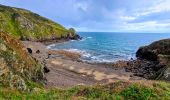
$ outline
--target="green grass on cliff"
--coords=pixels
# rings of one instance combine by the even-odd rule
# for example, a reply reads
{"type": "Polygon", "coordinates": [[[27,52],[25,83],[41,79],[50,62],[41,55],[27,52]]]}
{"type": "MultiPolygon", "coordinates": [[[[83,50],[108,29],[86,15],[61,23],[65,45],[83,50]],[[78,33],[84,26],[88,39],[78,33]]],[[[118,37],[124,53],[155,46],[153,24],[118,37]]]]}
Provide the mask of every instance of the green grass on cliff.
{"type": "Polygon", "coordinates": [[[61,25],[43,17],[30,11],[22,9],[11,7],[0,5],[0,31],[7,32],[5,33],[9,33],[13,36],[20,39],[28,39],[32,40],[49,39],[52,37],[60,38],[62,37],[66,37],[67,33],[68,35],[68,30],[66,29],[61,25]]]}
{"type": "Polygon", "coordinates": [[[140,83],[119,82],[118,82],[115,83],[106,85],[102,85],[90,86],[89,87],[85,86],[77,86],[66,90],[62,89],[52,89],[34,88],[34,91],[30,92],[21,92],[13,90],[1,88],[0,93],[0,99],[4,99],[23,100],[23,99],[30,100],[169,100],[170,96],[170,83],[162,82],[149,83],[148,86],[140,84],[140,83]]]}
{"type": "Polygon", "coordinates": [[[27,85],[25,83],[29,81],[34,81],[39,82],[44,80],[44,72],[43,68],[44,68],[39,62],[28,54],[26,49],[20,41],[14,38],[13,38],[6,33],[0,32],[0,86],[14,88],[12,89],[24,90],[28,89],[27,85]]]}

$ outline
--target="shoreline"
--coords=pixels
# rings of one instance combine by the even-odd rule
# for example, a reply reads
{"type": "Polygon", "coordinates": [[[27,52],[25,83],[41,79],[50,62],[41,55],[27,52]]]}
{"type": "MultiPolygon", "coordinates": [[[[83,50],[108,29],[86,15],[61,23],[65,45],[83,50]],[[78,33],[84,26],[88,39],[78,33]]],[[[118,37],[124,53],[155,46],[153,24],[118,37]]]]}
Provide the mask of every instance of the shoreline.
{"type": "MultiPolygon", "coordinates": [[[[155,57],[160,57],[159,54],[155,54],[151,52],[150,56],[147,55],[148,51],[150,53],[147,49],[149,49],[150,45],[149,46],[139,48],[137,52],[136,53],[137,59],[133,59],[126,61],[122,60],[111,63],[91,63],[85,62],[80,60],[81,54],[77,53],[78,52],[73,52],[62,50],[52,50],[48,49],[46,45],[40,42],[24,41],[23,40],[23,44],[24,44],[26,48],[28,48],[32,50],[31,55],[40,62],[44,65],[47,72],[45,75],[47,80],[46,86],[47,88],[54,87],[67,88],[72,87],[78,85],[88,85],[101,84],[105,84],[114,82],[119,81],[132,81],[145,80],[149,80],[162,79],[167,80],[169,79],[164,79],[166,74],[162,74],[162,73],[166,73],[165,70],[168,66],[169,62],[167,57],[166,56],[166,55],[161,56],[161,58],[156,58],[155,60],[155,57]]],[[[151,44],[152,45],[157,47],[159,43],[169,40],[160,40],[159,42],[155,42],[151,44]]],[[[163,49],[158,47],[157,49],[163,49]]]]}
{"type": "Polygon", "coordinates": [[[81,56],[77,53],[69,52],[50,50],[45,47],[48,46],[40,42],[24,41],[22,41],[26,48],[30,48],[32,50],[32,54],[31,55],[38,60],[47,68],[50,70],[47,74],[46,72],[45,74],[47,81],[46,86],[47,88],[54,87],[67,88],[72,87],[78,85],[85,85],[104,84],[109,83],[117,81],[121,81],[140,80],[145,80],[145,79],[132,75],[134,74],[130,72],[126,72],[124,68],[119,68],[113,67],[113,64],[99,63],[93,63],[93,64],[81,61],[76,58],[81,56]],[[73,57],[76,55],[77,55],[75,58],[73,57]]]}
{"type": "MultiPolygon", "coordinates": [[[[72,49],[53,49],[50,47],[58,44],[63,44],[64,43],[71,42],[69,40],[67,41],[62,41],[54,43],[47,45],[49,44],[43,44],[47,46],[47,50],[48,49],[52,51],[64,51],[70,53],[68,52],[72,53],[76,53],[80,55],[80,60],[79,58],[78,61],[90,64],[94,64],[98,65],[96,64],[103,65],[111,65],[117,62],[122,61],[130,61],[138,59],[137,58],[133,56],[127,59],[123,59],[111,60],[101,59],[104,61],[95,60],[97,61],[92,60],[88,60],[81,58],[81,57],[86,56],[87,53],[88,55],[92,55],[90,53],[84,50],[83,50],[83,52],[80,51],[82,50],[78,49],[74,49],[74,47],[72,51],[72,49]],[[84,55],[84,53],[83,53],[84,51],[85,53],[84,55]]],[[[95,56],[90,56],[93,57],[97,57],[95,56]]],[[[80,40],[76,40],[74,41],[78,41],[80,40]]]]}

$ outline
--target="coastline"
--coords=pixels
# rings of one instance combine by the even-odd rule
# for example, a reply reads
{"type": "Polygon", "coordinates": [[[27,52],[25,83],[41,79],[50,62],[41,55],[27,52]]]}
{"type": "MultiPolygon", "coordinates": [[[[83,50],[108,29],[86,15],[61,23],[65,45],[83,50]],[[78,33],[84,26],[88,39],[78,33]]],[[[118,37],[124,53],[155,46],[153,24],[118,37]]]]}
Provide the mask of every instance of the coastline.
{"type": "MultiPolygon", "coordinates": [[[[151,54],[151,56],[147,56],[147,52],[151,52],[144,49],[146,51],[140,50],[146,47],[140,47],[136,53],[137,55],[137,59],[132,59],[128,61],[124,61],[122,60],[111,63],[93,63],[85,62],[80,59],[81,55],[80,53],[70,51],[60,50],[50,50],[50,49],[46,47],[49,45],[40,42],[24,41],[22,41],[26,48],[30,48],[32,50],[31,55],[45,66],[46,73],[45,74],[47,80],[46,85],[47,88],[55,87],[62,88],[67,88],[79,85],[86,85],[103,84],[112,83],[118,81],[141,81],[146,80],[165,79],[160,77],[164,77],[162,70],[163,70],[168,66],[166,66],[168,62],[164,62],[168,60],[167,59],[163,59],[162,61],[158,59],[154,60],[151,60],[155,57],[159,56],[159,54],[151,54]],[[143,56],[144,58],[140,57],[143,56]]],[[[157,43],[167,41],[166,39],[150,44],[157,47],[157,49],[160,49],[157,44],[157,43]]],[[[59,43],[66,42],[64,41],[60,41],[59,43]]],[[[151,47],[149,45],[147,48],[151,47]]]]}
{"type": "Polygon", "coordinates": [[[155,15],[156,19],[151,18],[156,12],[150,12],[151,17],[143,15],[139,16],[135,16],[138,12],[141,13],[156,9],[149,9],[166,3],[158,2],[145,5],[146,4],[141,2],[127,3],[128,5],[123,5],[119,2],[101,2],[96,3],[87,1],[66,1],[64,7],[62,1],[57,1],[53,2],[41,2],[40,6],[37,2],[30,1],[32,2],[17,3],[5,1],[0,4],[0,87],[0,98],[3,100],[28,100],[94,100],[146,100],[150,99],[159,100],[169,100],[170,96],[170,34],[167,25],[168,16],[156,18],[157,15],[166,15],[160,11],[155,15]],[[44,15],[47,17],[41,15],[39,9],[45,9],[44,15]],[[134,3],[138,3],[134,7],[138,7],[140,9],[134,11],[133,7],[134,3]],[[142,23],[146,21],[151,22],[154,20],[159,23],[142,23]],[[82,10],[89,12],[85,16],[82,14],[82,10]],[[108,8],[110,4],[114,5],[117,3],[116,7],[108,8]],[[121,9],[123,6],[123,13],[119,13],[121,9]],[[73,27],[78,28],[78,33],[73,27]],[[118,15],[113,18],[112,14],[118,15]],[[118,11],[118,13],[113,13],[112,11],[118,11]],[[99,8],[106,8],[104,11],[99,8]],[[141,18],[142,16],[142,22],[139,22],[141,18]],[[88,19],[85,21],[81,19],[88,19]],[[37,3],[37,5],[31,5],[37,3]],[[53,17],[57,14],[57,17],[53,17]],[[102,22],[96,22],[100,20],[102,22]],[[72,9],[67,9],[71,7],[72,9]],[[32,12],[33,10],[37,12],[32,12]],[[58,21],[63,23],[58,23],[58,21]]]}
{"type": "Polygon", "coordinates": [[[135,76],[130,72],[126,72],[124,68],[112,67],[114,66],[110,63],[111,64],[101,63],[96,63],[90,64],[92,63],[83,62],[80,60],[79,59],[80,55],[76,53],[72,52],[64,51],[59,51],[51,50],[47,49],[46,45],[40,42],[22,41],[26,48],[30,48],[32,51],[31,55],[38,60],[47,68],[50,70],[49,72],[45,74],[47,81],[46,86],[47,88],[54,87],[67,88],[72,87],[78,85],[87,85],[102,84],[109,83],[117,81],[121,81],[140,80],[144,80],[143,78],[135,76]],[[75,58],[73,57],[76,56],[75,58]]]}

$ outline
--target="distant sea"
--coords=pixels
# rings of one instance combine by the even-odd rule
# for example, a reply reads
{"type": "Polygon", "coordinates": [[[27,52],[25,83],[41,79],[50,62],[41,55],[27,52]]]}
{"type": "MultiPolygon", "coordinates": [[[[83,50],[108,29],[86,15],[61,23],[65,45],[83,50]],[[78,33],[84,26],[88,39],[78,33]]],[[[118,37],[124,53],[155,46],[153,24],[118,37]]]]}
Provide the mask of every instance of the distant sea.
{"type": "Polygon", "coordinates": [[[82,59],[83,61],[92,62],[92,63],[95,62],[101,63],[99,62],[105,62],[107,63],[116,61],[121,60],[128,60],[132,58],[135,59],[135,54],[137,50],[140,46],[144,46],[149,44],[153,42],[161,39],[165,39],[170,38],[170,33],[124,33],[106,32],[81,32],[77,33],[82,37],[83,37],[83,39],[79,41],[71,41],[63,43],[49,45],[48,48],[56,50],[65,50],[77,52],[82,54],[81,60],[82,59]]]}

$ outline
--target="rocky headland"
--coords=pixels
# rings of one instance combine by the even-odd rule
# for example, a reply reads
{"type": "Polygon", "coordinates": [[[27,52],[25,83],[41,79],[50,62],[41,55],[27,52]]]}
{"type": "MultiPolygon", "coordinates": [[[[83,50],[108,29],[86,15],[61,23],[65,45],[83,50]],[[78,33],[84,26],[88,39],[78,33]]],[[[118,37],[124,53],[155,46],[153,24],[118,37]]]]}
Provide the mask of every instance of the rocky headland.
{"type": "Polygon", "coordinates": [[[52,43],[62,41],[67,41],[71,39],[77,40],[82,38],[76,33],[76,32],[74,28],[67,29],[63,26],[49,19],[43,17],[37,14],[30,11],[24,9],[0,5],[0,31],[5,32],[14,37],[23,41],[25,40],[30,41],[38,41],[46,43],[52,43]]]}
{"type": "Polygon", "coordinates": [[[152,79],[152,80],[156,79],[160,79],[170,81],[170,74],[169,70],[170,66],[170,39],[163,39],[165,40],[161,40],[151,43],[150,45],[141,47],[137,50],[136,55],[137,59],[136,60],[126,61],[122,61],[118,62],[114,65],[116,68],[118,64],[119,66],[120,67],[124,67],[127,72],[131,72],[134,73],[135,76],[143,77],[147,79],[152,79]]]}

